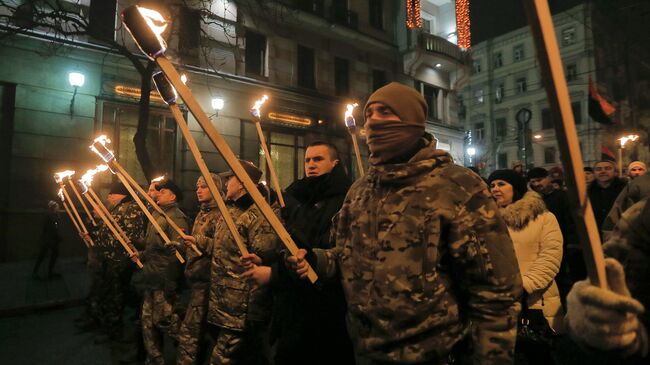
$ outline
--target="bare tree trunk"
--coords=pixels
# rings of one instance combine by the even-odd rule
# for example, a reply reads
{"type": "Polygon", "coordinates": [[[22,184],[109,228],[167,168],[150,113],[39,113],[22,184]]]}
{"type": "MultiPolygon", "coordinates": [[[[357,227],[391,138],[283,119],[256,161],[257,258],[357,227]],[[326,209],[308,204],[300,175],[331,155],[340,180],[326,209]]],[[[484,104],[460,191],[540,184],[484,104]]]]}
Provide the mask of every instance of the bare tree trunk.
{"type": "Polygon", "coordinates": [[[155,68],[155,62],[149,61],[145,70],[141,75],[141,92],[139,104],[138,126],[133,139],[136,155],[146,179],[150,181],[158,172],[151,160],[147,147],[146,142],[148,131],[149,120],[150,92],[152,88],[152,74],[155,68]]]}

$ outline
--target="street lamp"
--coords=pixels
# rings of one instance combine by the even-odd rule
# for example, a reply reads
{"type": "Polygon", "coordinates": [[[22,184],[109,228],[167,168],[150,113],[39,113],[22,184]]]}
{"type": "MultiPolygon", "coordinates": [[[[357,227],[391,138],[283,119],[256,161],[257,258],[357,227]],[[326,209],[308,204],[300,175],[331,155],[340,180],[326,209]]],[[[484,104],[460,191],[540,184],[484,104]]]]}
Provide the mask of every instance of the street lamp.
{"type": "Polygon", "coordinates": [[[619,149],[618,152],[618,165],[619,173],[622,177],[623,171],[623,150],[625,146],[625,144],[629,141],[636,141],[639,137],[638,135],[632,134],[630,135],[624,136],[618,139],[620,143],[619,149]]]}
{"type": "Polygon", "coordinates": [[[476,153],[476,148],[472,147],[468,147],[466,152],[469,157],[469,162],[471,166],[473,163],[473,157],[476,153]]]}
{"type": "Polygon", "coordinates": [[[534,135],[533,134],[533,138],[538,141],[542,139],[543,137],[543,135],[539,133],[538,133],[534,135]]]}
{"type": "Polygon", "coordinates": [[[68,74],[68,78],[70,85],[75,88],[74,89],[73,95],[70,104],[70,114],[72,117],[73,113],[74,103],[76,95],[78,88],[83,86],[85,82],[85,76],[82,72],[73,71],[68,74]]]}
{"type": "Polygon", "coordinates": [[[218,116],[219,111],[223,109],[225,103],[223,98],[219,97],[216,97],[211,100],[211,106],[215,113],[214,112],[213,116],[218,116]]]}

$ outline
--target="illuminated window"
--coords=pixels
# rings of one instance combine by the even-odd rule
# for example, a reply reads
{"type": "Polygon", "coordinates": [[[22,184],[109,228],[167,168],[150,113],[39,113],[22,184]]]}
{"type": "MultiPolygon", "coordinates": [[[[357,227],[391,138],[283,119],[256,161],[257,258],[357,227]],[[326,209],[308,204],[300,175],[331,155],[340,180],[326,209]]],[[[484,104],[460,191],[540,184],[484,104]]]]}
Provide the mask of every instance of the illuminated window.
{"type": "Polygon", "coordinates": [[[517,62],[523,60],[524,56],[524,46],[522,45],[518,45],[513,48],[513,58],[514,62],[517,62]]]}
{"type": "Polygon", "coordinates": [[[502,53],[500,52],[496,52],[493,56],[493,62],[494,68],[499,68],[503,66],[503,60],[502,53]]]}
{"type": "Polygon", "coordinates": [[[571,28],[567,28],[562,31],[562,45],[564,46],[568,46],[573,44],[576,43],[576,32],[574,27],[569,27],[571,28]]]}

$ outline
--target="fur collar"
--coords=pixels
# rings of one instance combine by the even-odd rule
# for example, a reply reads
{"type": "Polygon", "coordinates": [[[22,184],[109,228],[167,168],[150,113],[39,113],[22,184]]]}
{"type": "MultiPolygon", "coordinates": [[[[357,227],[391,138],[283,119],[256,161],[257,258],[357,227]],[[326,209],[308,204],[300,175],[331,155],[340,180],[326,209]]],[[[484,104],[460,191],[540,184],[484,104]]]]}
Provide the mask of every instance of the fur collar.
{"type": "Polygon", "coordinates": [[[521,199],[499,210],[507,225],[510,228],[517,231],[524,229],[528,224],[531,221],[547,210],[542,197],[537,193],[533,191],[528,191],[521,199]]]}

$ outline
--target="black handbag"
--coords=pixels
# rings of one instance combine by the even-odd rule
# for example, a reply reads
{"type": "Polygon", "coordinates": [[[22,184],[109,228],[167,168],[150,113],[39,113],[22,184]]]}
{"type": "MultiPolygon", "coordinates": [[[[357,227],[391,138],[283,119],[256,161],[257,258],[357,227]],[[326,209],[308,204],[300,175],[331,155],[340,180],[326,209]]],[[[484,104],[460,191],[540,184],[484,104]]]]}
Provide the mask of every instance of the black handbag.
{"type": "Polygon", "coordinates": [[[517,342],[521,343],[525,342],[529,343],[546,344],[550,344],[557,334],[549,325],[541,309],[529,309],[527,303],[527,296],[525,296],[522,305],[522,310],[519,317],[517,336],[517,342]]]}

